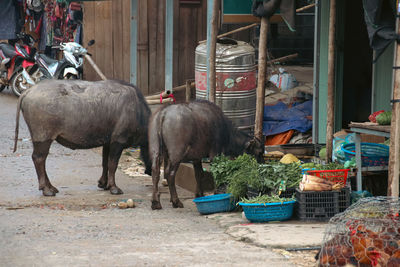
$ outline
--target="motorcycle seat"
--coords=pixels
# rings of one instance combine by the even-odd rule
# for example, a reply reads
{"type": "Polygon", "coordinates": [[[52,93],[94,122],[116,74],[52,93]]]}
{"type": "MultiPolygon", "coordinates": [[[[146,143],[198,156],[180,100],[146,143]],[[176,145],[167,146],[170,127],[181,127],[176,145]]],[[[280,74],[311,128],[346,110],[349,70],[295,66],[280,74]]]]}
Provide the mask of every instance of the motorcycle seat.
{"type": "Polygon", "coordinates": [[[39,54],[38,56],[43,60],[45,61],[47,65],[51,65],[59,62],[58,61],[58,60],[52,58],[44,54],[39,54]]]}
{"type": "Polygon", "coordinates": [[[0,49],[3,53],[5,57],[10,58],[12,58],[17,55],[17,54],[13,46],[9,44],[5,43],[0,43],[0,49]]]}

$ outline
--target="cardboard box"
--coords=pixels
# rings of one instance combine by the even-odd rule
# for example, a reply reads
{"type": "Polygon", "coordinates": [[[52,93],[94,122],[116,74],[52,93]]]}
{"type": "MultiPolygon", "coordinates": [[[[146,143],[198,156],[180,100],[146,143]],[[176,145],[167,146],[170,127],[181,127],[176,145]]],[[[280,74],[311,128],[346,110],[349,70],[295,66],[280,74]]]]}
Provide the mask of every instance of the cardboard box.
{"type": "Polygon", "coordinates": [[[337,132],[333,134],[333,137],[346,136],[347,134],[352,133],[350,130],[342,129],[342,130],[337,132]]]}
{"type": "MultiPolygon", "coordinates": [[[[385,137],[368,134],[360,134],[361,142],[374,143],[382,143],[385,141],[385,137]]],[[[337,132],[332,136],[336,137],[345,136],[348,134],[352,133],[351,131],[344,129],[340,130],[342,131],[337,132]]]]}
{"type": "Polygon", "coordinates": [[[368,134],[360,134],[361,142],[374,143],[383,143],[385,141],[385,137],[381,136],[372,135],[368,134]]]}
{"type": "MultiPolygon", "coordinates": [[[[176,185],[178,185],[183,188],[194,193],[196,192],[196,188],[197,184],[195,177],[194,171],[193,164],[189,163],[181,163],[179,167],[175,177],[175,181],[176,185]]],[[[215,187],[215,183],[213,177],[211,173],[205,170],[204,175],[202,182],[204,192],[207,192],[214,191],[215,187]]],[[[203,162],[203,168],[207,168],[207,167],[203,162]]]]}

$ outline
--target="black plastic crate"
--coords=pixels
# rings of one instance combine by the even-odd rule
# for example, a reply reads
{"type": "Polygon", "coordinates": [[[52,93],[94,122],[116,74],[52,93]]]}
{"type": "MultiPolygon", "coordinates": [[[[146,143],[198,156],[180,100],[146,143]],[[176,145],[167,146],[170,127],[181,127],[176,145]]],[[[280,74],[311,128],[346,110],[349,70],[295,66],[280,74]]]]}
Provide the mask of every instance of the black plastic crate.
{"type": "Polygon", "coordinates": [[[296,190],[296,188],[294,187],[290,188],[287,188],[284,192],[283,190],[279,196],[281,198],[290,198],[294,196],[295,196],[296,190]]]}
{"type": "Polygon", "coordinates": [[[261,192],[257,189],[253,188],[249,186],[247,186],[247,190],[246,197],[249,198],[253,198],[258,196],[263,192],[261,192]]]}
{"type": "Polygon", "coordinates": [[[308,221],[327,221],[336,214],[339,213],[339,191],[301,191],[298,189],[296,189],[296,198],[297,202],[296,209],[296,213],[297,217],[301,220],[308,221]]]}
{"type": "Polygon", "coordinates": [[[351,204],[351,191],[350,187],[345,186],[341,191],[340,191],[338,196],[339,212],[342,212],[346,210],[351,204]]]}

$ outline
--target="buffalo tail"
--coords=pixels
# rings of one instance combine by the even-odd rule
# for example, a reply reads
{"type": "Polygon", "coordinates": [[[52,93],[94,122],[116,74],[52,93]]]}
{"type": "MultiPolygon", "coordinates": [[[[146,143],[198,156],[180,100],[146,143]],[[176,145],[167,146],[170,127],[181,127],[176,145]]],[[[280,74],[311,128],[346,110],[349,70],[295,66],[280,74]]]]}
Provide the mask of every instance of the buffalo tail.
{"type": "Polygon", "coordinates": [[[13,152],[15,153],[17,149],[18,136],[19,132],[19,124],[20,112],[22,100],[24,98],[25,94],[23,96],[22,94],[19,98],[17,106],[16,119],[15,137],[14,143],[14,147],[13,152]]]}

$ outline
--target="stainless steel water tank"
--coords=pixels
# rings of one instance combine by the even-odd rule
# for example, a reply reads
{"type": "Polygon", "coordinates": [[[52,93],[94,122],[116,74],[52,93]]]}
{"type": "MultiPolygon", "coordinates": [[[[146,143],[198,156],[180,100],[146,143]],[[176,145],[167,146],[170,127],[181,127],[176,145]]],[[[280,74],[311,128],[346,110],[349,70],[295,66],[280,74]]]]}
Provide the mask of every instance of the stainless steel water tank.
{"type": "MultiPolygon", "coordinates": [[[[229,43],[223,43],[217,42],[216,53],[216,104],[220,106],[226,116],[231,119],[236,127],[252,131],[254,127],[256,104],[256,79],[257,77],[255,59],[255,49],[246,42],[231,40],[229,43]]],[[[207,99],[207,75],[206,71],[207,59],[207,48],[206,43],[197,46],[195,53],[195,69],[196,99],[207,99]]]]}

